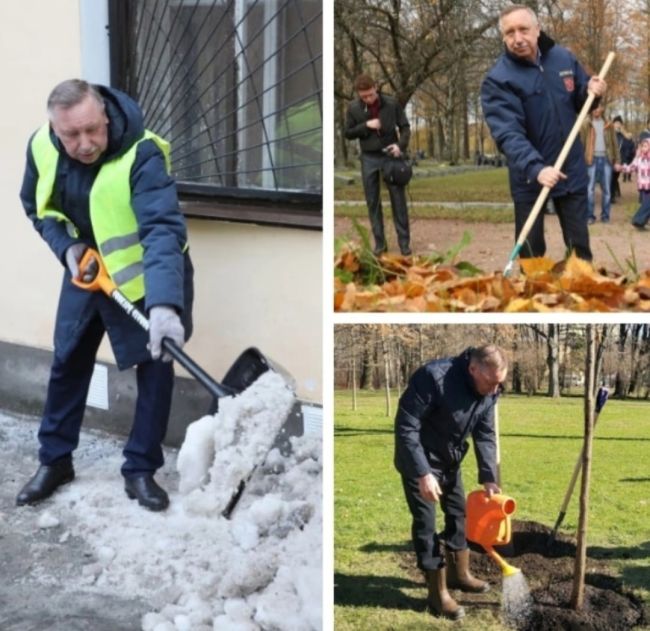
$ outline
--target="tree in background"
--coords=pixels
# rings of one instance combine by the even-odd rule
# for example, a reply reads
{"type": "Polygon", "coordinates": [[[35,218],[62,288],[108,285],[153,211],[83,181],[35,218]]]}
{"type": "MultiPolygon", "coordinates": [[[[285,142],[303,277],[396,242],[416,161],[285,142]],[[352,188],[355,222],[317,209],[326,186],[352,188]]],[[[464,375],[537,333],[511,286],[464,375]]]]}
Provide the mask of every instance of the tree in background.
{"type": "MultiPolygon", "coordinates": [[[[586,348],[585,325],[552,323],[528,325],[485,325],[479,324],[395,325],[356,324],[336,325],[334,338],[335,388],[353,390],[353,405],[358,391],[385,389],[400,393],[411,375],[417,368],[430,359],[455,355],[471,344],[497,343],[507,351],[510,361],[507,390],[519,394],[536,394],[545,390],[550,397],[584,390],[585,375],[584,370],[586,348]]],[[[650,324],[626,323],[602,328],[596,361],[598,366],[598,384],[612,387],[614,396],[646,398],[650,395],[650,324]]]]}
{"type": "MultiPolygon", "coordinates": [[[[338,132],[336,146],[337,156],[348,162],[348,144],[342,135],[346,105],[354,97],[353,80],[362,70],[373,74],[385,90],[395,95],[407,109],[413,125],[412,149],[426,150],[429,157],[448,162],[469,159],[473,152],[489,153],[497,151],[487,133],[479,103],[479,89],[483,77],[503,49],[496,19],[503,3],[490,0],[335,0],[335,119],[338,132]]],[[[561,44],[571,49],[589,72],[597,73],[610,49],[618,53],[608,80],[608,115],[622,114],[629,130],[638,133],[647,125],[650,102],[650,0],[539,0],[527,2],[539,15],[543,29],[561,44]]]]}

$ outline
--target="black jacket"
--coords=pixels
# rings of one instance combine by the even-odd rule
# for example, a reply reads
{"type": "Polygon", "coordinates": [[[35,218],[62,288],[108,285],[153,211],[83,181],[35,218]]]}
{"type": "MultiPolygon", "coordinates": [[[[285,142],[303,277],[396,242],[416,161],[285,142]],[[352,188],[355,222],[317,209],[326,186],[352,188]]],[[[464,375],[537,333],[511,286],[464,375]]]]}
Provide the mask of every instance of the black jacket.
{"type": "Polygon", "coordinates": [[[410,138],[410,125],[402,107],[394,97],[379,93],[380,105],[379,116],[381,123],[381,129],[377,131],[366,127],[366,121],[370,119],[368,107],[361,99],[357,99],[349,105],[346,118],[345,135],[347,139],[359,139],[361,152],[380,152],[390,144],[398,143],[402,153],[407,150],[410,138]]]}
{"type": "Polygon", "coordinates": [[[472,435],[479,470],[478,483],[496,482],[496,442],[494,426],[494,407],[498,395],[482,396],[475,390],[473,380],[469,372],[469,354],[470,348],[457,357],[432,361],[419,368],[411,377],[407,388],[401,396],[395,423],[395,466],[402,475],[409,478],[415,478],[431,473],[440,478],[447,472],[458,468],[468,449],[467,436],[472,435]]]}

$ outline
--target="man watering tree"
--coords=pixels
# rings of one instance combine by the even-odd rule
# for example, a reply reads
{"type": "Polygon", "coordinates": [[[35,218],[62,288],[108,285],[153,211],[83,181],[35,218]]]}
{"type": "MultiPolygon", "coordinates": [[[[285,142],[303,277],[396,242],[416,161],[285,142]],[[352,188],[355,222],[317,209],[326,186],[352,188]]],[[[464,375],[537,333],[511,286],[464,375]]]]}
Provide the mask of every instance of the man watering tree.
{"type": "Polygon", "coordinates": [[[428,590],[428,603],[432,614],[456,620],[466,615],[463,609],[451,596],[447,588],[455,588],[466,592],[479,593],[487,591],[490,585],[471,574],[469,567],[469,550],[465,534],[465,498],[460,465],[469,448],[467,437],[472,436],[479,472],[478,480],[489,496],[501,492],[497,482],[494,407],[507,374],[507,359],[503,351],[494,344],[469,349],[455,357],[430,361],[413,374],[405,391],[401,396],[395,422],[395,466],[401,475],[406,500],[412,516],[412,539],[419,569],[424,572],[428,590]],[[443,511],[445,526],[441,535],[436,532],[436,506],[438,501],[443,511]]]}

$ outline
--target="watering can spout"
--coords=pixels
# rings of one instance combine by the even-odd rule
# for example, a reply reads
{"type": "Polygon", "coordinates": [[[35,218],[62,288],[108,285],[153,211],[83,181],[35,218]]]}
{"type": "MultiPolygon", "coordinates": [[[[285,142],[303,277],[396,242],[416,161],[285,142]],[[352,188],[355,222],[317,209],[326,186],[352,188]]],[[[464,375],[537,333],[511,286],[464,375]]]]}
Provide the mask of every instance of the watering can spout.
{"type": "Polygon", "coordinates": [[[504,577],[509,577],[521,572],[520,569],[509,564],[490,546],[486,546],[485,548],[490,557],[500,566],[502,573],[504,577]]]}

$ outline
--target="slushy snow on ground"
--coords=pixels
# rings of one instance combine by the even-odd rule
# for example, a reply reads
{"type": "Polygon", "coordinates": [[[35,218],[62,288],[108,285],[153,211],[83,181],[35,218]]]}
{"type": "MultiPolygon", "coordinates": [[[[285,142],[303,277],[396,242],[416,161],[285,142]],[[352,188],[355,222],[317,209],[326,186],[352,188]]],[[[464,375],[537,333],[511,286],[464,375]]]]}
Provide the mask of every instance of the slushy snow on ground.
{"type": "MultiPolygon", "coordinates": [[[[142,617],[142,631],[308,631],[321,629],[322,505],[322,439],[313,437],[291,438],[292,454],[283,457],[277,449],[267,451],[294,401],[281,376],[268,371],[240,396],[220,400],[219,414],[202,418],[189,427],[185,443],[178,454],[166,449],[166,464],[156,478],[170,493],[171,506],[163,514],[147,511],[125,496],[120,476],[122,442],[114,439],[84,441],[75,454],[76,481],[61,488],[51,499],[32,509],[39,528],[60,531],[59,544],[64,545],[71,536],[84,538],[94,552],[79,575],[65,576],[66,589],[139,597],[151,607],[142,617]],[[240,480],[251,473],[251,463],[262,463],[253,474],[230,521],[220,515],[240,480]],[[172,473],[178,464],[179,477],[172,473]]],[[[58,578],[39,574],[37,563],[32,572],[44,583],[58,578]]]]}

